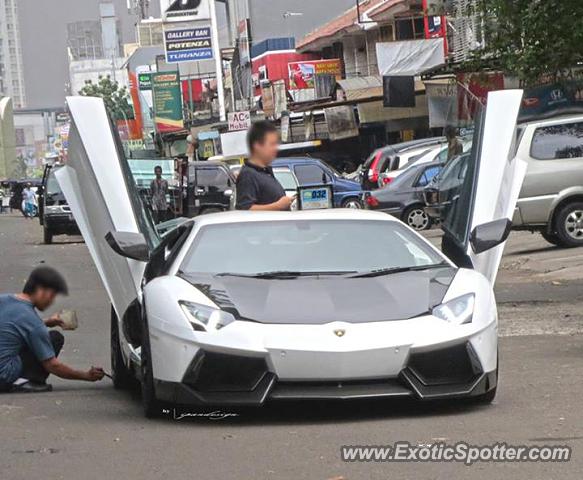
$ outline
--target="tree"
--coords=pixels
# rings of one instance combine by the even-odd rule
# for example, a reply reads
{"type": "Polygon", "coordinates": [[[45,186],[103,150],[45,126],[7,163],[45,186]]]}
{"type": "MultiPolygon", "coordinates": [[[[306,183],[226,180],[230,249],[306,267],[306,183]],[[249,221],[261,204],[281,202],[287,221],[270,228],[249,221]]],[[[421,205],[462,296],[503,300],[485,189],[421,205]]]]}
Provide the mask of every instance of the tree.
{"type": "Polygon", "coordinates": [[[125,86],[121,87],[117,81],[113,81],[109,75],[107,76],[100,76],[98,82],[94,84],[91,80],[87,80],[84,87],[79,91],[79,95],[86,96],[100,97],[104,100],[105,106],[110,115],[116,120],[125,120],[134,118],[134,114],[133,109],[130,103],[130,99],[128,90],[125,86]]]}
{"type": "Polygon", "coordinates": [[[583,0],[477,0],[478,8],[483,20],[485,48],[477,52],[475,58],[470,62],[474,68],[486,67],[499,69],[508,74],[516,75],[524,86],[528,86],[541,83],[552,83],[573,78],[579,75],[577,64],[583,60],[583,0]]]}

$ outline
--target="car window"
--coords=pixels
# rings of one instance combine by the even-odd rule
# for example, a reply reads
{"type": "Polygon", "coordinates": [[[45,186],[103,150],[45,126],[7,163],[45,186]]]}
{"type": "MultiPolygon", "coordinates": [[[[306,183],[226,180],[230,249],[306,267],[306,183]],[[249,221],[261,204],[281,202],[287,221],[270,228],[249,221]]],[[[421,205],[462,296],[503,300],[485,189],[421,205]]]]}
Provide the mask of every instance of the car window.
{"type": "Polygon", "coordinates": [[[534,159],[543,160],[548,160],[572,158],[583,158],[583,122],[572,123],[542,127],[536,129],[533,138],[531,148],[531,155],[534,159]]]}
{"type": "Polygon", "coordinates": [[[55,175],[55,170],[53,169],[52,168],[47,178],[46,187],[46,194],[48,195],[61,194],[62,192],[55,175]]]}
{"type": "Polygon", "coordinates": [[[197,178],[196,180],[198,186],[208,188],[225,188],[229,186],[230,180],[228,175],[224,169],[220,168],[198,168],[196,171],[197,178]]]}
{"type": "Polygon", "coordinates": [[[433,167],[426,168],[418,179],[417,184],[418,187],[422,187],[427,186],[440,171],[442,166],[431,166],[433,167]]]}
{"type": "Polygon", "coordinates": [[[297,185],[296,180],[290,170],[274,170],[274,175],[275,177],[285,190],[297,190],[297,185]]]}
{"type": "Polygon", "coordinates": [[[315,184],[319,184],[328,182],[330,180],[329,177],[320,166],[308,164],[309,165],[298,165],[294,167],[294,171],[300,185],[315,184]]]}
{"type": "Polygon", "coordinates": [[[383,220],[329,220],[316,219],[297,221],[248,221],[239,223],[213,224],[202,227],[179,269],[186,273],[236,273],[252,275],[265,272],[282,271],[317,272],[358,272],[387,268],[410,267],[431,265],[443,262],[443,257],[401,223],[383,220]],[[383,242],[369,242],[366,248],[354,249],[354,245],[361,244],[363,238],[383,239],[383,242]]]}

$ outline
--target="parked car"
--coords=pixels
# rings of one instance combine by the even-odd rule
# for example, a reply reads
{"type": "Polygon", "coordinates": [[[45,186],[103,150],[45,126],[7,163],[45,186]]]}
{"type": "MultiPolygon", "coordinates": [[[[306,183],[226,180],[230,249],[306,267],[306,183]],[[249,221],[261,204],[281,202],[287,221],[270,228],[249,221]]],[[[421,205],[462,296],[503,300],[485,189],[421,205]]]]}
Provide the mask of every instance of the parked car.
{"type": "Polygon", "coordinates": [[[510,192],[518,192],[522,178],[509,156],[522,92],[504,91],[489,95],[483,140],[472,167],[477,177],[467,176],[457,203],[462,223],[448,226],[444,238],[454,233],[462,241],[448,245],[450,258],[398,220],[376,212],[349,210],[323,210],[303,212],[264,212],[265,216],[234,212],[207,216],[187,223],[159,238],[135,193],[135,185],[123,175],[124,165],[102,99],[70,97],[72,151],[68,168],[58,172],[75,212],[84,212],[83,234],[111,302],[111,351],[113,384],[119,389],[140,381],[145,415],[160,415],[160,402],[217,408],[240,405],[261,405],[276,400],[383,398],[399,396],[424,400],[471,398],[489,404],[496,396],[498,377],[498,318],[493,286],[510,220],[505,212],[513,211],[517,195],[507,195],[501,185],[510,184],[510,192]],[[361,248],[362,239],[375,239],[361,248]],[[496,183],[483,181],[492,174],[496,183]]]}
{"type": "Polygon", "coordinates": [[[46,165],[44,170],[42,183],[38,190],[39,221],[41,226],[43,226],[43,239],[45,244],[51,244],[55,235],[80,235],[79,229],[70,208],[57,180],[55,173],[63,166],[56,166],[46,165]]]}
{"type": "MultiPolygon", "coordinates": [[[[397,170],[383,172],[379,177],[379,188],[381,188],[385,185],[389,184],[393,180],[411,167],[417,165],[434,162],[439,162],[443,163],[447,162],[449,146],[440,144],[427,151],[413,157],[403,166],[397,170]]],[[[472,141],[470,137],[465,139],[462,139],[463,153],[468,153],[471,149],[472,141]]]]}
{"type": "Polygon", "coordinates": [[[574,115],[551,119],[532,122],[519,126],[518,146],[516,156],[527,163],[527,172],[514,215],[513,224],[514,229],[537,231],[550,243],[566,247],[583,246],[583,115],[574,115]]]}
{"type": "Polygon", "coordinates": [[[443,166],[441,170],[423,190],[423,197],[425,205],[424,209],[432,222],[440,221],[441,217],[442,204],[453,201],[465,179],[471,154],[467,153],[452,159],[443,166]]]}
{"type": "Polygon", "coordinates": [[[334,208],[362,208],[362,201],[361,199],[363,191],[360,183],[355,181],[346,179],[331,167],[320,160],[306,157],[299,157],[295,158],[279,158],[273,162],[274,173],[288,194],[295,194],[298,186],[325,184],[331,184],[333,188],[334,208]]]}
{"type": "Polygon", "coordinates": [[[432,218],[425,212],[425,201],[423,195],[424,189],[442,169],[443,162],[433,162],[427,164],[413,165],[391,183],[383,188],[364,194],[364,203],[368,209],[381,211],[392,215],[400,219],[410,227],[419,231],[429,229],[433,223],[432,218]]]}
{"type": "Polygon", "coordinates": [[[392,145],[380,148],[374,151],[365,162],[361,170],[361,182],[364,189],[369,190],[379,188],[379,177],[382,172],[397,170],[401,168],[413,157],[425,154],[437,146],[447,143],[445,137],[432,137],[434,138],[421,139],[392,145]]]}
{"type": "Polygon", "coordinates": [[[226,211],[232,208],[234,200],[235,178],[228,165],[222,162],[202,161],[189,163],[189,167],[187,194],[187,207],[185,213],[187,217],[193,217],[199,215],[226,211]]]}

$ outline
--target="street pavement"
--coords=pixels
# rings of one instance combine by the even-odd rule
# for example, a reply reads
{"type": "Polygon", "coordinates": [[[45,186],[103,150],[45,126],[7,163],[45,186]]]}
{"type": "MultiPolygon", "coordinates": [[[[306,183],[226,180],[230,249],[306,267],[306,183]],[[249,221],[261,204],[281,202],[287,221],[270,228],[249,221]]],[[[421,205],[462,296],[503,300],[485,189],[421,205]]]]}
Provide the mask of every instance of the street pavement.
{"type": "MultiPolygon", "coordinates": [[[[147,420],[142,416],[139,398],[135,393],[114,391],[109,380],[91,384],[53,379],[54,392],[36,395],[0,395],[0,479],[146,479],[307,479],[311,480],[404,479],[510,478],[515,479],[580,479],[583,468],[583,413],[580,405],[583,394],[583,314],[581,293],[583,285],[583,249],[563,250],[547,245],[538,235],[512,233],[497,284],[497,295],[500,305],[500,386],[497,398],[492,406],[480,407],[458,403],[430,404],[403,401],[277,404],[258,409],[233,411],[239,416],[222,419],[196,418],[147,420]],[[567,463],[478,463],[470,467],[449,463],[343,463],[340,458],[341,445],[389,445],[400,440],[417,444],[463,441],[481,446],[501,442],[518,445],[567,445],[573,448],[573,459],[567,463]]],[[[86,248],[78,237],[56,237],[56,244],[45,247],[38,222],[11,215],[0,215],[0,292],[18,292],[30,269],[42,262],[60,268],[70,283],[70,296],[61,300],[55,309],[73,308],[78,311],[80,326],[76,332],[67,332],[63,360],[77,367],[104,366],[109,371],[109,303],[86,248]]],[[[435,231],[428,235],[437,241],[435,231]]]]}

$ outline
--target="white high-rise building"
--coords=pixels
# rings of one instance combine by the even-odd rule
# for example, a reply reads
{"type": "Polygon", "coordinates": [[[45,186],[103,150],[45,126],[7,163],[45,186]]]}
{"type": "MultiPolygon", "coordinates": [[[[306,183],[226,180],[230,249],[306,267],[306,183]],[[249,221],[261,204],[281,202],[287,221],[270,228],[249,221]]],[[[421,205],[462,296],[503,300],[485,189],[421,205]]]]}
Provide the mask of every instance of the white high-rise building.
{"type": "Polygon", "coordinates": [[[0,97],[5,96],[11,97],[15,109],[26,107],[26,99],[21,46],[17,4],[17,0],[0,0],[0,97]]]}

